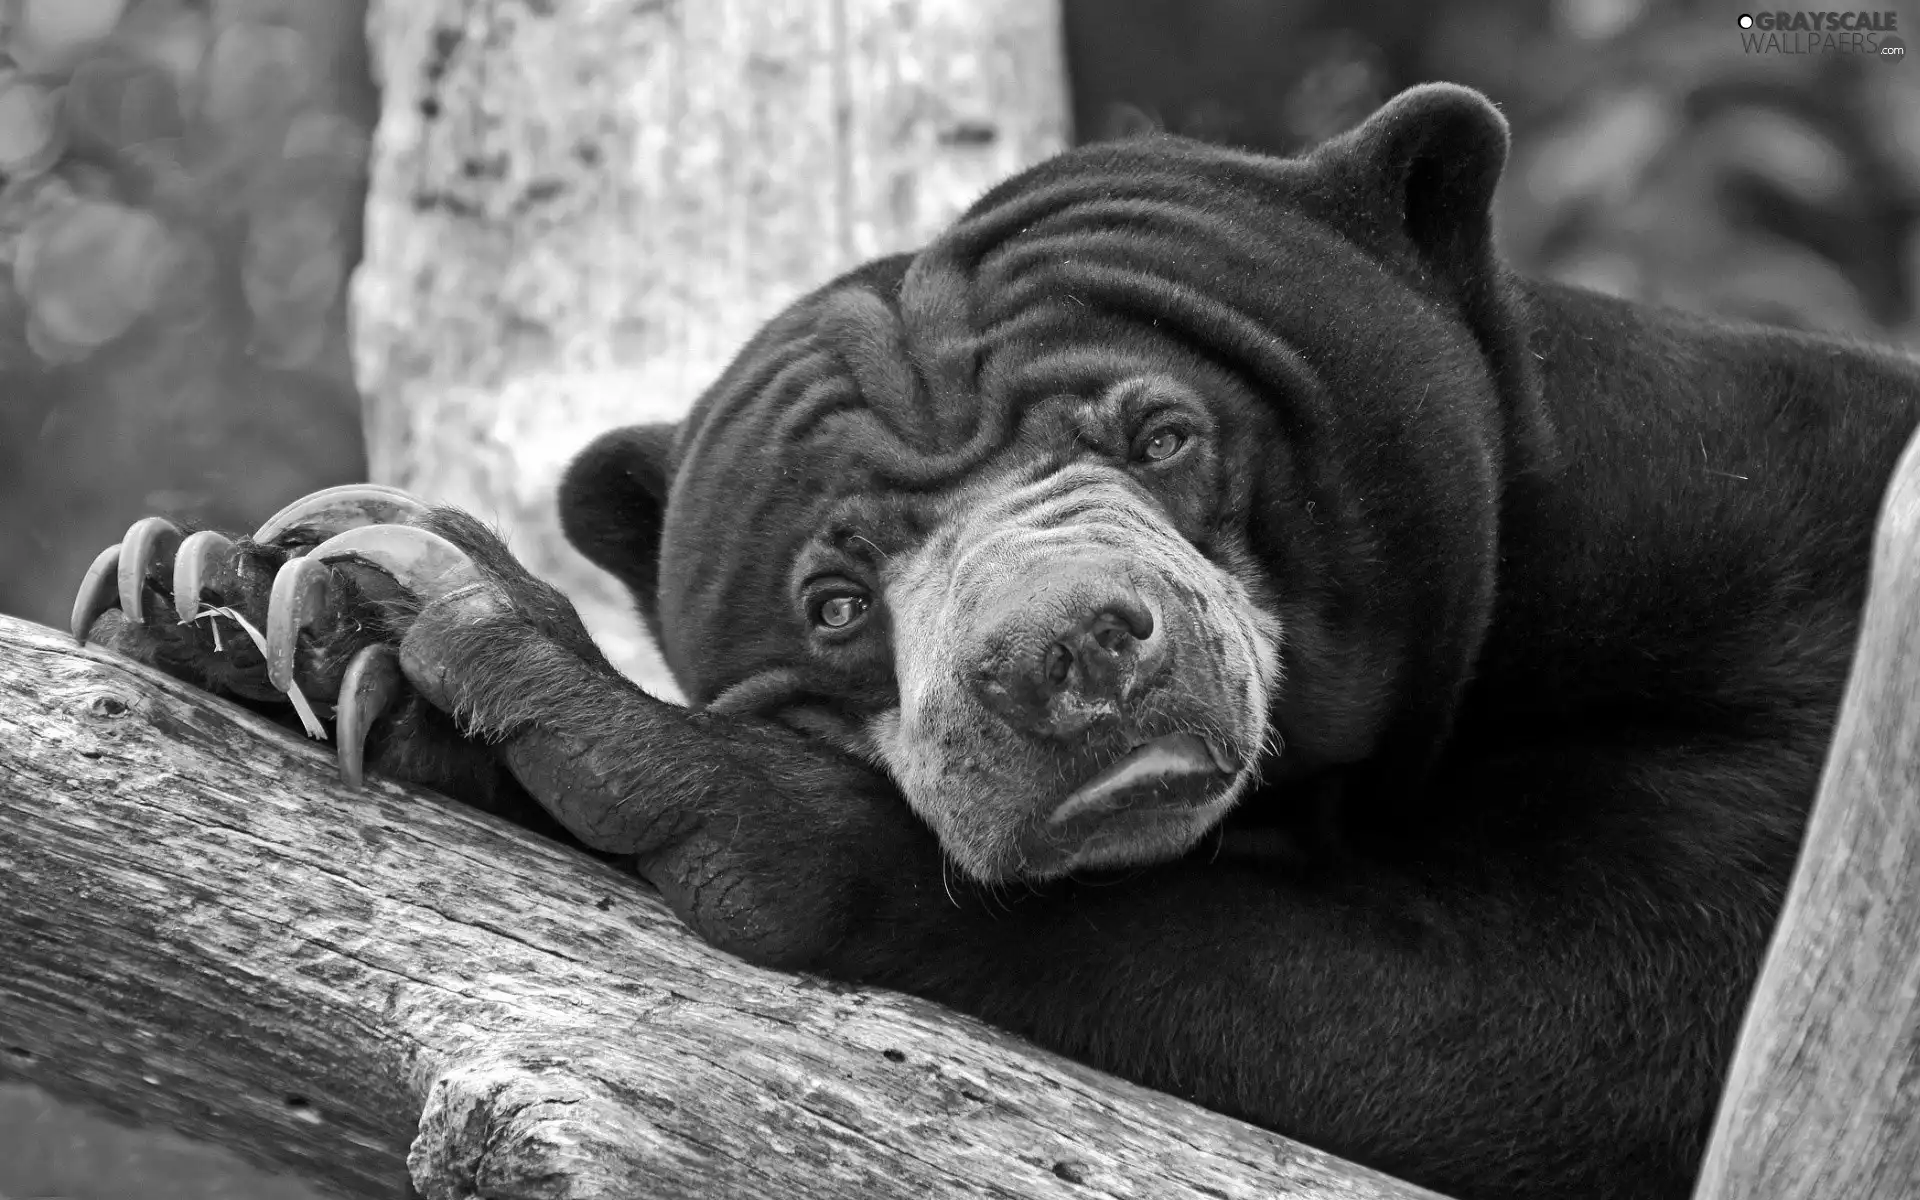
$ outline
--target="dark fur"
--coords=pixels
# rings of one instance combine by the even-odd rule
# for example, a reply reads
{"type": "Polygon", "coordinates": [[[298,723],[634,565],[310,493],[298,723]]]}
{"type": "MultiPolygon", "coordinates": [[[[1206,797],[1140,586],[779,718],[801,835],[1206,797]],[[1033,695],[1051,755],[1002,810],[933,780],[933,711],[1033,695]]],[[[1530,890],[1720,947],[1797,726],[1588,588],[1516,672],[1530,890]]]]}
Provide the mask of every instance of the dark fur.
{"type": "MultiPolygon", "coordinates": [[[[997,188],[944,243],[913,262],[876,263],[840,285],[875,290],[909,321],[942,303],[963,311],[956,368],[935,345],[914,348],[921,412],[882,414],[887,431],[916,450],[965,441],[942,372],[989,410],[994,381],[1059,348],[1126,344],[1207,383],[1242,451],[1212,486],[1221,519],[1244,523],[1288,623],[1287,681],[1274,717],[1288,750],[1232,821],[1225,848],[1264,843],[1230,831],[1274,827],[1310,850],[1306,869],[1211,853],[1113,886],[1059,888],[976,911],[895,865],[891,845],[850,874],[896,898],[884,917],[842,930],[834,955],[800,962],[933,995],[1089,1060],[1463,1196],[1683,1195],[1813,792],[1850,653],[1874,514],[1894,458],[1920,413],[1920,371],[1888,354],[1786,332],[1728,325],[1512,278],[1495,261],[1487,215],[1505,151],[1504,127],[1476,96],[1437,88],[1405,97],[1358,132],[1296,163],[1254,159],[1171,138],[1077,150],[997,188]],[[1229,318],[1109,271],[1141,265],[1224,306],[1229,318]],[[1127,216],[1073,216],[1132,200],[1127,216]]],[[[664,594],[635,589],[692,696],[704,700],[768,661],[808,672],[833,691],[832,669],[794,661],[778,548],[848,491],[925,487],[852,416],[808,442],[799,400],[766,398],[779,356],[752,347],[677,434],[676,476],[639,470],[618,439],[649,441],[661,463],[666,431],[622,431],[585,455],[564,489],[569,535],[631,582],[630,547],[662,537],[664,594]],[[783,431],[784,474],[745,469],[783,431]],[[609,489],[598,455],[651,482],[609,489]]],[[[895,351],[836,345],[819,298],[762,336],[785,347],[812,336],[831,347],[814,386],[855,391],[861,363],[895,351]]],[[[806,870],[863,856],[838,830],[786,850],[806,870]]]]}
{"type": "MultiPolygon", "coordinates": [[[[1287,746],[1220,837],[1186,860],[1109,879],[987,894],[959,885],[887,779],[827,741],[757,717],[679,711],[651,700],[606,668],[560,597],[527,576],[479,526],[448,513],[439,526],[488,564],[494,606],[454,621],[430,606],[403,633],[454,665],[445,704],[570,832],[597,850],[631,855],[692,926],[749,958],[928,995],[1092,1063],[1462,1197],[1685,1196],[1821,765],[1862,602],[1872,518],[1896,454],[1920,418],[1920,368],[1885,353],[1775,330],[1734,326],[1512,279],[1494,260],[1487,212],[1506,149],[1500,118],[1473,93],[1435,87],[1405,95],[1357,132],[1299,161],[1256,158],[1169,138],[1076,150],[999,187],[934,248],[867,268],[800,303],[757,337],[681,428],[610,433],[577,461],[561,492],[568,536],[629,584],[696,705],[748,681],[778,680],[794,706],[846,722],[885,704],[892,678],[884,650],[813,650],[790,600],[792,563],[826,521],[879,541],[914,538],[917,501],[1015,451],[1023,414],[1144,367],[1187,380],[1214,405],[1218,454],[1156,498],[1202,549],[1243,541],[1286,628],[1285,677],[1272,719],[1287,746]]],[[[404,775],[445,783],[436,742],[410,762],[404,737],[384,762],[404,775]]]]}

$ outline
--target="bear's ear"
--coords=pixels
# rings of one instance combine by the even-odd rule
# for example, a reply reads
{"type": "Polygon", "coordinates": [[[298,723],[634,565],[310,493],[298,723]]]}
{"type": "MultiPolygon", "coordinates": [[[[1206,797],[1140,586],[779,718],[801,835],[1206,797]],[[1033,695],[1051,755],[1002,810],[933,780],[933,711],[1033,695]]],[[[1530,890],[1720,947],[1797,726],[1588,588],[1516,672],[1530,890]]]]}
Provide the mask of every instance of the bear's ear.
{"type": "Polygon", "coordinates": [[[595,439],[574,458],[563,474],[558,498],[561,526],[568,540],[594,563],[618,577],[632,593],[650,632],[657,638],[659,559],[667,501],[674,475],[673,450],[678,427],[667,423],[618,428],[595,439]]]}
{"type": "Polygon", "coordinates": [[[1329,182],[1336,220],[1365,222],[1367,234],[1402,240],[1445,279],[1457,282],[1475,277],[1492,266],[1492,200],[1508,154],[1509,125],[1488,98],[1464,86],[1435,83],[1410,88],[1388,102],[1359,127],[1324,144],[1309,158],[1329,182]]]}

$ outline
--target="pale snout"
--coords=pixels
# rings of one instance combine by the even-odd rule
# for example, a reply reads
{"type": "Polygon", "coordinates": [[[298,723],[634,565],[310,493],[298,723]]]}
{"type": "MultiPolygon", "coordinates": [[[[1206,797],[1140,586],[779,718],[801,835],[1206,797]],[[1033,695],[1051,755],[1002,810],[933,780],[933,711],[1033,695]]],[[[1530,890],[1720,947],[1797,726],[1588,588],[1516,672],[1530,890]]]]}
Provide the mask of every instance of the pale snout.
{"type": "Polygon", "coordinates": [[[1133,582],[1126,562],[1118,557],[1081,555],[1067,560],[1035,563],[1020,577],[1003,580],[978,615],[981,651],[968,680],[979,701],[1017,732],[1055,740],[1075,737],[1098,725],[1120,720],[1129,697],[1153,675],[1165,656],[1168,638],[1159,630],[1153,607],[1133,582]]]}

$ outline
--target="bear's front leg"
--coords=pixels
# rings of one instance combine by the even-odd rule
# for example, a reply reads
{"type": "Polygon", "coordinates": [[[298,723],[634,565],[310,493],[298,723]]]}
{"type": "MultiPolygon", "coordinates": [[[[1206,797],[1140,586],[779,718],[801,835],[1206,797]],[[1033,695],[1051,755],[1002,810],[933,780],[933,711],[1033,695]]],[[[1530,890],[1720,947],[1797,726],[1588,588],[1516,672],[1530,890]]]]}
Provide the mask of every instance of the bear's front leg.
{"type": "Polygon", "coordinates": [[[123,540],[100,553],[78,591],[71,623],[75,635],[334,741],[343,776],[356,785],[367,771],[423,785],[548,834],[569,833],[592,849],[633,857],[689,923],[717,944],[766,963],[811,964],[840,935],[864,892],[855,877],[882,877],[914,857],[938,880],[938,848],[882,777],[860,763],[771,722],[691,713],[645,694],[605,661],[564,596],[523,569],[497,537],[465,513],[431,507],[396,489],[360,483],[297,499],[251,534],[187,531],[159,516],[136,520],[123,540]]]}
{"type": "Polygon", "coordinates": [[[879,893],[940,891],[943,865],[937,839],[911,812],[891,782],[864,762],[768,719],[687,710],[651,696],[613,669],[593,646],[564,595],[528,574],[463,514],[442,511],[430,525],[471,559],[424,601],[398,644],[398,662],[411,686],[497,753],[519,782],[569,834],[596,851],[630,857],[687,923],[713,944],[767,966],[810,967],[900,906],[879,893]]]}

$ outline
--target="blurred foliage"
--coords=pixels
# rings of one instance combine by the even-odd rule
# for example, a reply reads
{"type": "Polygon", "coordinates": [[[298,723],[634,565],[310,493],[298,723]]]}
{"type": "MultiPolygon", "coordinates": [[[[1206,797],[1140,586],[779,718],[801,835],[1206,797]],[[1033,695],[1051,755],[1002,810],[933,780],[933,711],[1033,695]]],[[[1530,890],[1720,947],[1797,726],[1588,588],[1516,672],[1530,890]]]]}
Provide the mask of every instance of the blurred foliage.
{"type": "Polygon", "coordinates": [[[1810,328],[1867,333],[1920,347],[1920,64],[1851,54],[1748,55],[1731,4],[1642,0],[1553,0],[1546,2],[1379,0],[1365,5],[1319,0],[1066,0],[1076,119],[1084,137],[1120,136],[1149,126],[1273,151],[1290,152],[1352,125],[1402,86],[1441,78],[1477,86],[1499,102],[1514,127],[1514,151],[1500,200],[1499,229],[1504,251],[1523,270],[1645,300],[1810,328]]]}
{"type": "Polygon", "coordinates": [[[372,103],[362,36],[363,0],[0,0],[0,416],[0,565],[0,609],[57,622],[88,556],[146,511],[242,528],[301,490],[361,476],[365,462],[345,337],[344,281],[358,254],[372,103]]]}

